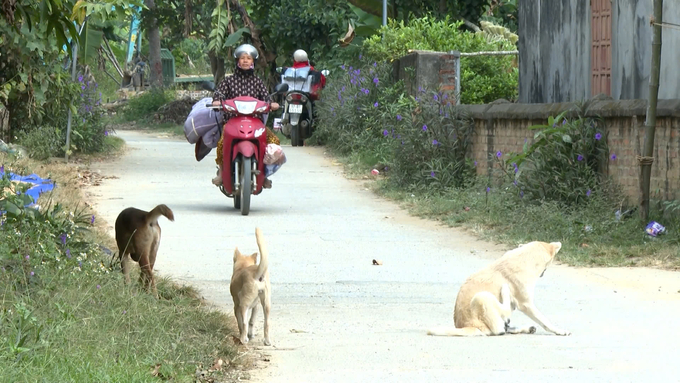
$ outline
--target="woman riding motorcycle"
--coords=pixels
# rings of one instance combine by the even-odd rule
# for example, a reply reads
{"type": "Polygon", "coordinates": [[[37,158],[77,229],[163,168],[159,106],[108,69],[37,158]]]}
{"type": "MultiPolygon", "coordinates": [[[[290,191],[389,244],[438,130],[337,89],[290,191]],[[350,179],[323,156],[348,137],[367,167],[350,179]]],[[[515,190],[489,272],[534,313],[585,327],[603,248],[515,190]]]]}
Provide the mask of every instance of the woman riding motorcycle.
{"type": "MultiPolygon", "coordinates": [[[[254,74],[254,65],[259,57],[259,53],[255,47],[249,44],[243,44],[234,51],[234,57],[236,61],[236,67],[233,74],[226,76],[220,83],[214,92],[213,97],[213,105],[221,105],[221,101],[235,98],[241,96],[247,96],[256,98],[262,101],[270,102],[270,97],[263,81],[254,74]]],[[[223,134],[219,140],[217,146],[217,155],[216,162],[218,166],[217,176],[211,181],[217,186],[222,185],[222,178],[223,134]]],[[[267,138],[267,144],[273,143],[278,145],[279,141],[275,134],[268,128],[266,128],[267,138]]],[[[225,122],[235,115],[223,110],[224,118],[225,122]]],[[[279,108],[279,103],[271,102],[270,108],[273,112],[279,108]]],[[[265,188],[271,188],[271,180],[265,179],[263,186],[265,188]]]]}

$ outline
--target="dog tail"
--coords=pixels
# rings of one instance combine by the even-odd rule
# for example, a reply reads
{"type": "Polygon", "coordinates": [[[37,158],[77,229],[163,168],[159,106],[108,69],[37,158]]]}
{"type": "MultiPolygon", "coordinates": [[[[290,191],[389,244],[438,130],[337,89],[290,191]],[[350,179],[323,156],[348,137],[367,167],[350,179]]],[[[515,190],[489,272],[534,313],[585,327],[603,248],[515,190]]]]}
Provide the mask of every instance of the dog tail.
{"type": "Polygon", "coordinates": [[[262,232],[260,228],[256,228],[255,232],[256,236],[257,243],[260,253],[260,260],[255,277],[256,280],[260,280],[264,274],[267,270],[268,266],[268,253],[262,232]]]}
{"type": "Polygon", "coordinates": [[[155,221],[162,215],[171,221],[174,221],[174,216],[172,210],[164,204],[159,204],[152,210],[146,214],[146,220],[147,224],[151,222],[155,221]]]}
{"type": "Polygon", "coordinates": [[[427,330],[427,335],[440,336],[483,336],[485,335],[482,331],[477,328],[473,327],[466,327],[462,328],[450,327],[438,327],[427,330]]]}

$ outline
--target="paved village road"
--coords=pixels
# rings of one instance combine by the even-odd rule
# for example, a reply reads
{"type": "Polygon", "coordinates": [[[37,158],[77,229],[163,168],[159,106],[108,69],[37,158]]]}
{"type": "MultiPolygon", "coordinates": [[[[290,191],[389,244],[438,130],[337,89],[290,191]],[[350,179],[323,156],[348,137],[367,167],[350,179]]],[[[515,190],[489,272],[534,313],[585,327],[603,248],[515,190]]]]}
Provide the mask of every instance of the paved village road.
{"type": "MultiPolygon", "coordinates": [[[[214,152],[200,163],[193,158],[193,146],[182,139],[162,138],[134,131],[118,131],[129,147],[127,154],[112,162],[92,164],[91,168],[114,178],[88,190],[99,214],[108,222],[112,235],[115,218],[124,207],[133,206],[147,210],[163,202],[175,212],[174,224],[161,217],[163,236],[156,266],[159,273],[198,287],[204,297],[231,314],[233,310],[228,288],[235,245],[244,252],[257,252],[254,229],[261,226],[269,246],[272,287],[272,347],[263,347],[261,310],[256,323],[254,341],[248,345],[267,358],[257,363],[265,368],[252,370],[251,381],[264,382],[665,382],[680,381],[680,352],[680,274],[648,269],[575,269],[560,265],[549,268],[536,287],[537,307],[558,326],[572,332],[570,337],[557,337],[539,328],[538,334],[477,338],[451,338],[426,336],[427,327],[452,324],[453,305],[459,287],[466,277],[502,254],[503,247],[479,241],[465,232],[408,216],[392,203],[380,199],[358,182],[343,178],[341,167],[323,155],[323,149],[284,147],[289,161],[272,178],[274,188],[252,198],[250,216],[241,216],[209,181],[214,175],[214,152]],[[372,258],[384,261],[383,266],[372,266],[372,258]]],[[[533,324],[529,318],[516,310],[511,319],[514,326],[533,324]]]]}

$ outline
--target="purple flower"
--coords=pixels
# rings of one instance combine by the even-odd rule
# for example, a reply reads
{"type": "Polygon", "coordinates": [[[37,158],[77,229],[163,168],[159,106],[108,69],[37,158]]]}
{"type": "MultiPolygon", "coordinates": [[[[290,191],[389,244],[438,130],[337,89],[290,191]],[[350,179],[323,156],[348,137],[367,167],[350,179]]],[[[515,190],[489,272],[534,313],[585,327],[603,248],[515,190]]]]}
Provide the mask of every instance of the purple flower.
{"type": "Polygon", "coordinates": [[[489,187],[487,187],[486,190],[487,193],[490,192],[491,188],[489,187]]]}
{"type": "Polygon", "coordinates": [[[383,135],[386,137],[387,137],[389,133],[386,129],[383,131],[383,135]]]}
{"type": "Polygon", "coordinates": [[[343,86],[341,90],[343,93],[345,91],[346,87],[347,86],[343,86]]]}
{"type": "Polygon", "coordinates": [[[564,125],[568,122],[567,121],[565,118],[562,123],[562,125],[564,125]]]}
{"type": "Polygon", "coordinates": [[[435,94],[433,98],[434,98],[435,101],[438,101],[439,99],[438,95],[435,94]]]}
{"type": "Polygon", "coordinates": [[[82,85],[81,88],[81,90],[84,90],[86,88],[85,85],[82,85]]]}
{"type": "Polygon", "coordinates": [[[34,272],[32,270],[30,273],[31,276],[34,276],[34,272]]]}
{"type": "Polygon", "coordinates": [[[78,265],[79,263],[79,267],[82,267],[82,261],[79,261],[78,265]]]}
{"type": "Polygon", "coordinates": [[[398,114],[396,117],[397,121],[401,121],[402,120],[402,116],[398,114]]]}
{"type": "Polygon", "coordinates": [[[364,93],[367,95],[368,95],[370,91],[368,89],[364,89],[364,93]]]}
{"type": "Polygon", "coordinates": [[[363,56],[361,55],[363,54],[359,54],[359,58],[358,56],[359,60],[361,60],[363,56]]]}
{"type": "Polygon", "coordinates": [[[474,161],[474,165],[476,168],[477,164],[477,161],[474,161]]]}
{"type": "Polygon", "coordinates": [[[420,91],[418,92],[424,92],[424,91],[422,87],[423,86],[419,86],[418,90],[420,91]]]}
{"type": "Polygon", "coordinates": [[[108,130],[105,130],[104,133],[105,136],[108,136],[109,132],[108,134],[108,130]]]}
{"type": "Polygon", "coordinates": [[[401,135],[399,134],[397,134],[397,138],[400,139],[401,139],[401,135]]]}
{"type": "Polygon", "coordinates": [[[27,254],[25,257],[26,260],[29,260],[30,258],[29,254],[28,256],[27,254]]]}
{"type": "Polygon", "coordinates": [[[435,177],[435,173],[433,170],[430,174],[431,177],[435,177]]]}
{"type": "Polygon", "coordinates": [[[612,153],[610,158],[612,159],[610,160],[616,160],[617,157],[616,154],[612,153]]]}
{"type": "Polygon", "coordinates": [[[422,129],[423,131],[427,131],[427,125],[423,125],[422,129]]]}
{"type": "Polygon", "coordinates": [[[501,158],[502,154],[501,150],[500,152],[499,150],[496,154],[497,158],[501,158]]]}
{"type": "Polygon", "coordinates": [[[581,161],[585,158],[583,156],[579,154],[577,157],[578,162],[579,161],[581,161]]]}
{"type": "Polygon", "coordinates": [[[63,246],[64,245],[66,244],[66,240],[67,238],[66,234],[62,234],[60,238],[61,238],[61,242],[63,246]]]}
{"type": "Polygon", "coordinates": [[[433,146],[434,145],[438,145],[439,143],[436,139],[432,141],[433,146]]]}
{"type": "Polygon", "coordinates": [[[3,165],[1,166],[0,167],[0,173],[4,174],[4,165],[3,165]]]}
{"type": "Polygon", "coordinates": [[[354,69],[353,68],[351,65],[349,68],[350,71],[354,69]]]}
{"type": "Polygon", "coordinates": [[[102,287],[99,285],[97,285],[96,288],[99,289],[102,287]]]}
{"type": "Polygon", "coordinates": [[[586,195],[588,198],[591,194],[591,190],[589,190],[591,189],[587,190],[586,195]]]}
{"type": "Polygon", "coordinates": [[[377,67],[377,62],[374,62],[373,65],[375,67],[377,67]]]}
{"type": "Polygon", "coordinates": [[[124,309],[123,314],[126,314],[127,311],[125,310],[124,309]]]}
{"type": "Polygon", "coordinates": [[[514,180],[513,183],[516,187],[518,183],[517,184],[517,180],[514,180]]]}
{"type": "Polygon", "coordinates": [[[83,82],[83,77],[81,74],[78,78],[79,83],[80,82],[83,82]]]}
{"type": "Polygon", "coordinates": [[[379,105],[378,101],[377,103],[376,101],[373,106],[376,107],[380,106],[379,105]]]}
{"type": "Polygon", "coordinates": [[[95,220],[95,216],[93,214],[91,217],[91,224],[94,224],[95,220]]]}
{"type": "Polygon", "coordinates": [[[376,76],[373,80],[373,83],[377,85],[379,82],[379,80],[376,76]]]}
{"type": "Polygon", "coordinates": [[[524,194],[524,192],[522,191],[520,191],[520,198],[523,198],[524,194]]]}
{"type": "Polygon", "coordinates": [[[70,260],[71,256],[70,249],[66,249],[66,254],[68,259],[69,258],[70,260]]]}
{"type": "Polygon", "coordinates": [[[344,64],[342,64],[341,67],[341,69],[345,70],[346,68],[344,64]]]}
{"type": "Polygon", "coordinates": [[[601,133],[596,133],[595,135],[595,139],[599,141],[602,137],[601,133]]]}

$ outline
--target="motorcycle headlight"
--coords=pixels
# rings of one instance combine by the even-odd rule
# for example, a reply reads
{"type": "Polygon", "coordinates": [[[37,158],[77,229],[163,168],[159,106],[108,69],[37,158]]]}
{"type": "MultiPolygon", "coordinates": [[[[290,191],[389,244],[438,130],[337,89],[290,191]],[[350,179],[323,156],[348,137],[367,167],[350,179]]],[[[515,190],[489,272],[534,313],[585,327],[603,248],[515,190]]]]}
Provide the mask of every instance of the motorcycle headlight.
{"type": "Polygon", "coordinates": [[[225,110],[229,111],[230,112],[235,112],[236,110],[236,109],[229,105],[224,105],[225,110]]]}
{"type": "Polygon", "coordinates": [[[266,111],[265,110],[267,109],[267,106],[263,106],[259,108],[257,108],[255,112],[261,113],[266,111]]]}

